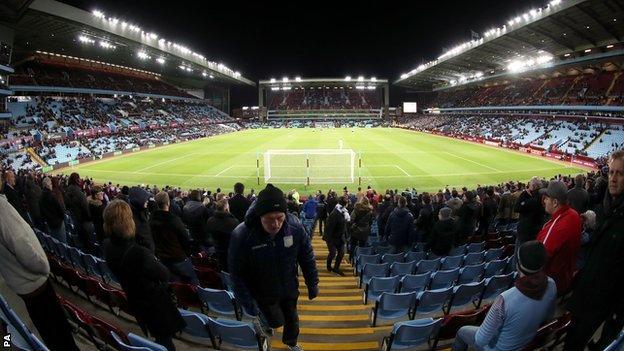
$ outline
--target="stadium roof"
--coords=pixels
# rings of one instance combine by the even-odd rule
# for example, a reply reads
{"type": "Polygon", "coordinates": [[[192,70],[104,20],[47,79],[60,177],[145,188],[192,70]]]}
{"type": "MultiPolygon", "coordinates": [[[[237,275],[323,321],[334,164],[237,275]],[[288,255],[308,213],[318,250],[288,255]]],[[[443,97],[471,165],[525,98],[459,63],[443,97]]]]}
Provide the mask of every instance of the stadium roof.
{"type": "Polygon", "coordinates": [[[367,78],[363,76],[351,77],[350,75],[343,78],[310,78],[292,77],[272,78],[268,80],[260,80],[259,85],[277,86],[290,85],[294,84],[297,85],[316,85],[323,84],[346,85],[356,85],[359,83],[364,83],[370,85],[383,85],[388,83],[388,79],[378,79],[375,77],[371,77],[367,78]]]}
{"type": "Polygon", "coordinates": [[[532,9],[525,13],[501,22],[505,24],[498,28],[494,28],[468,42],[459,45],[445,52],[435,60],[421,65],[407,73],[402,74],[395,84],[406,87],[427,91],[454,86],[485,79],[489,76],[513,73],[549,66],[560,61],[619,49],[613,46],[624,42],[624,0],[553,0],[544,8],[532,9]]]}
{"type": "Polygon", "coordinates": [[[80,57],[84,57],[159,73],[166,77],[171,77],[187,83],[192,86],[197,86],[204,82],[211,81],[232,84],[242,84],[254,86],[255,83],[221,63],[211,61],[187,47],[164,38],[153,32],[146,32],[136,23],[132,23],[130,18],[115,18],[96,10],[89,12],[52,0],[9,0],[8,15],[0,16],[0,21],[5,25],[15,30],[15,51],[45,51],[80,57]]]}

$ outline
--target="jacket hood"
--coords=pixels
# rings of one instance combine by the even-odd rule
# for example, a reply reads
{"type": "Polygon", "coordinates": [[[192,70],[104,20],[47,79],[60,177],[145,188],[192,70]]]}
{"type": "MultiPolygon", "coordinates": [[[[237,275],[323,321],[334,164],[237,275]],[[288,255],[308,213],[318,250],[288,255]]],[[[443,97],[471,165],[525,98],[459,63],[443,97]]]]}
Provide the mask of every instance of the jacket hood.
{"type": "Polygon", "coordinates": [[[135,208],[140,210],[144,208],[144,204],[148,201],[151,196],[151,194],[144,190],[138,187],[132,187],[129,191],[128,197],[129,199],[129,203],[135,208]]]}
{"type": "Polygon", "coordinates": [[[396,212],[396,216],[401,217],[401,218],[409,215],[410,212],[409,209],[405,207],[403,208],[396,207],[394,211],[396,212]]]}

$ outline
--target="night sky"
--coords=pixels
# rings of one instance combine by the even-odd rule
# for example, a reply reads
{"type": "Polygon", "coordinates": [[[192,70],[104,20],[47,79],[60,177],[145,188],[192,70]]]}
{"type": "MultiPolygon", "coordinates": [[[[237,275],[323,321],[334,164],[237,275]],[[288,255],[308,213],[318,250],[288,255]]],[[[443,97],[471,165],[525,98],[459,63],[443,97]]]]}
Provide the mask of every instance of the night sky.
{"type": "MultiPolygon", "coordinates": [[[[494,26],[502,26],[509,19],[534,7],[545,6],[548,0],[498,1],[361,1],[357,2],[335,1],[291,1],[284,4],[268,1],[221,1],[85,0],[60,0],[65,3],[87,10],[99,9],[109,15],[132,21],[147,31],[153,31],[168,39],[183,44],[212,60],[224,63],[254,81],[285,76],[317,77],[374,76],[394,81],[403,73],[440,55],[444,49],[470,39],[470,30],[482,33],[494,26]]],[[[232,107],[257,104],[257,90],[253,88],[239,88],[232,91],[232,107]]],[[[391,105],[395,106],[409,97],[401,87],[391,87],[391,105]]]]}

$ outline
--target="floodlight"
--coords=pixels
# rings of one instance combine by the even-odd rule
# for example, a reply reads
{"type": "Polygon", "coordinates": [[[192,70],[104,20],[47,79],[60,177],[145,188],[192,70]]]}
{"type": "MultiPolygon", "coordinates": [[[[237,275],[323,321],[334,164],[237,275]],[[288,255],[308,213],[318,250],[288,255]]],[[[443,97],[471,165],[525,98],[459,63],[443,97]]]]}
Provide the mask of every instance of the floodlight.
{"type": "Polygon", "coordinates": [[[358,79],[358,81],[364,81],[364,76],[359,76],[358,79]]]}
{"type": "Polygon", "coordinates": [[[589,53],[593,50],[589,49],[584,50],[585,53],[589,53]]]}
{"type": "Polygon", "coordinates": [[[406,79],[408,76],[408,74],[402,74],[401,77],[401,79],[406,79]]]}
{"type": "Polygon", "coordinates": [[[138,51],[137,54],[138,58],[145,60],[145,59],[149,59],[150,57],[146,52],[142,51],[138,51]]]}
{"type": "Polygon", "coordinates": [[[202,71],[202,76],[205,77],[208,75],[205,71],[203,73],[202,71]]]}
{"type": "Polygon", "coordinates": [[[164,57],[160,57],[156,59],[157,62],[162,65],[163,64],[165,63],[165,59],[164,57]]]}
{"type": "Polygon", "coordinates": [[[277,91],[281,89],[278,87],[271,87],[272,92],[273,91],[277,91]]]}
{"type": "Polygon", "coordinates": [[[100,47],[107,49],[115,49],[116,47],[116,46],[105,41],[100,41],[99,43],[100,47]]]}
{"type": "Polygon", "coordinates": [[[93,10],[92,13],[95,17],[99,18],[103,18],[104,17],[104,13],[98,10],[93,10]]]}
{"type": "Polygon", "coordinates": [[[282,82],[288,82],[289,81],[288,77],[283,77],[282,80],[282,82]]]}
{"type": "Polygon", "coordinates": [[[270,81],[271,83],[275,83],[276,81],[276,79],[275,78],[271,78],[270,81]]]}
{"type": "Polygon", "coordinates": [[[209,76],[210,79],[214,79],[214,77],[211,73],[209,76]]]}
{"type": "Polygon", "coordinates": [[[367,86],[367,89],[370,90],[374,90],[377,88],[375,86],[371,85],[367,86]]]}
{"type": "Polygon", "coordinates": [[[345,81],[351,81],[351,76],[346,76],[345,79],[345,81]]]}
{"type": "Polygon", "coordinates": [[[295,81],[300,82],[301,81],[301,77],[299,76],[298,75],[295,79],[295,81]]]}
{"type": "Polygon", "coordinates": [[[377,81],[376,77],[371,77],[371,79],[369,79],[373,82],[376,82],[377,81]]]}

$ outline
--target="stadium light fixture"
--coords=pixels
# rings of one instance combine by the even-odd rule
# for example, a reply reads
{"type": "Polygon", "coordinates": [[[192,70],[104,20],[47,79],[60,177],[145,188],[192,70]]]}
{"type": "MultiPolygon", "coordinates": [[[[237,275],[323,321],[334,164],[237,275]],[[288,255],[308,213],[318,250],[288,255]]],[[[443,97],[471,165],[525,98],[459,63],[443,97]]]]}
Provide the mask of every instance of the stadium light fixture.
{"type": "Polygon", "coordinates": [[[364,81],[364,76],[359,76],[357,80],[361,82],[364,81]]]}
{"type": "Polygon", "coordinates": [[[301,78],[302,77],[298,76],[296,77],[295,78],[296,83],[297,82],[301,82],[301,78]]]}
{"type": "Polygon", "coordinates": [[[351,81],[351,76],[346,76],[345,79],[345,81],[351,81]]]}
{"type": "Polygon", "coordinates": [[[373,82],[376,82],[377,81],[376,77],[371,77],[371,79],[369,79],[373,82]]]}
{"type": "Polygon", "coordinates": [[[150,57],[146,52],[142,51],[138,51],[137,53],[137,57],[140,59],[145,60],[150,58],[150,57]]]}
{"type": "Polygon", "coordinates": [[[367,86],[367,89],[370,90],[374,90],[377,88],[375,86],[371,85],[367,86]]]}
{"type": "Polygon", "coordinates": [[[609,49],[613,48],[615,46],[612,44],[608,45],[607,44],[606,48],[609,49]]]}
{"type": "Polygon", "coordinates": [[[593,50],[589,49],[584,50],[585,53],[589,53],[593,50]]]}
{"type": "Polygon", "coordinates": [[[291,90],[291,87],[289,86],[286,86],[282,87],[283,92],[284,91],[288,91],[291,90]]]}
{"type": "Polygon", "coordinates": [[[204,71],[203,70],[202,75],[203,77],[207,77],[209,75],[204,71]]]}
{"type": "Polygon", "coordinates": [[[103,18],[104,17],[104,13],[101,11],[97,10],[93,10],[92,13],[95,17],[99,18],[103,18]]]}
{"type": "Polygon", "coordinates": [[[83,43],[90,44],[96,43],[94,42],[96,41],[84,35],[79,35],[78,40],[83,43]]]}
{"type": "Polygon", "coordinates": [[[273,91],[277,91],[281,89],[278,87],[271,87],[272,92],[273,91]]]}
{"type": "Polygon", "coordinates": [[[238,78],[239,77],[241,76],[241,73],[237,71],[235,72],[234,73],[234,77],[238,78]]]}
{"type": "Polygon", "coordinates": [[[210,79],[214,79],[214,75],[210,74],[209,77],[210,79]]]}
{"type": "Polygon", "coordinates": [[[160,57],[156,59],[157,62],[162,65],[165,63],[165,59],[164,57],[160,57]]]}
{"type": "Polygon", "coordinates": [[[282,80],[282,82],[286,82],[285,83],[289,81],[288,77],[283,77],[282,80]]]}
{"type": "Polygon", "coordinates": [[[355,87],[357,88],[355,89],[360,90],[364,90],[367,88],[363,85],[359,85],[355,87]]]}
{"type": "Polygon", "coordinates": [[[116,46],[108,42],[101,40],[99,43],[100,47],[104,48],[105,49],[116,49],[116,46]]]}
{"type": "Polygon", "coordinates": [[[554,0],[550,1],[549,5],[552,6],[556,6],[560,4],[561,2],[561,0],[554,0]]]}

